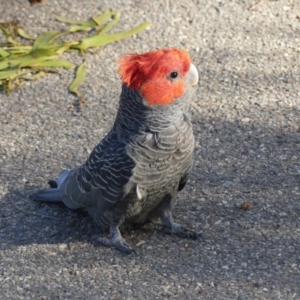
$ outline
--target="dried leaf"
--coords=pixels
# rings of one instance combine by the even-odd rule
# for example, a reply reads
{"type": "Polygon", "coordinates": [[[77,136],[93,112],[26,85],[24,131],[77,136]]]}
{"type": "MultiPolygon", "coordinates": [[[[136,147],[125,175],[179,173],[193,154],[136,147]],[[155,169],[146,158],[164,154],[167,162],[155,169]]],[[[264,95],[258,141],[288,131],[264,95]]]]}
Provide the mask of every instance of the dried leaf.
{"type": "Polygon", "coordinates": [[[3,25],[1,25],[2,23],[0,24],[0,28],[2,32],[6,39],[7,39],[11,36],[9,34],[3,25]]]}
{"type": "Polygon", "coordinates": [[[1,26],[6,29],[6,33],[7,32],[9,36],[16,37],[17,35],[17,28],[19,28],[19,21],[17,20],[12,20],[14,21],[4,22],[0,22],[0,26],[1,26]]]}

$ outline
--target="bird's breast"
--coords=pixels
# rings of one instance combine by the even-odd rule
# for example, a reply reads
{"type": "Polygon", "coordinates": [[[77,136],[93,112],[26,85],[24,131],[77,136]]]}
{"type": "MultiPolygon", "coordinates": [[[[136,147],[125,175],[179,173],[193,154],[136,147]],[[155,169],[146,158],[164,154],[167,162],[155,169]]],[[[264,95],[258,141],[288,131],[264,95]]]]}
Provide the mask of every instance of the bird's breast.
{"type": "Polygon", "coordinates": [[[135,164],[131,181],[139,185],[140,191],[144,191],[147,195],[155,189],[167,190],[169,187],[178,185],[181,178],[191,167],[194,147],[194,138],[191,123],[185,119],[173,124],[168,127],[160,131],[156,132],[145,133],[137,137],[134,142],[127,146],[127,154],[134,160],[135,164]]]}

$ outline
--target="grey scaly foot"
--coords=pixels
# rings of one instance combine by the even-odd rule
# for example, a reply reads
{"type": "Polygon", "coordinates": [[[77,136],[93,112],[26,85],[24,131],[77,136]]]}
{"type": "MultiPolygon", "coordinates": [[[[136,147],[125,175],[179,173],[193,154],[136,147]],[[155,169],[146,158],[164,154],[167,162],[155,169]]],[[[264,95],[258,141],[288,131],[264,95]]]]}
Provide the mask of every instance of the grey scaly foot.
{"type": "Polygon", "coordinates": [[[103,245],[109,247],[114,247],[118,250],[122,252],[124,252],[128,254],[133,253],[137,254],[136,250],[129,245],[129,244],[125,242],[118,228],[116,227],[111,227],[110,232],[111,239],[110,237],[110,239],[103,237],[98,237],[98,241],[103,245]]]}
{"type": "Polygon", "coordinates": [[[162,224],[164,232],[170,234],[175,234],[181,237],[188,238],[196,239],[200,238],[203,239],[202,234],[195,231],[182,226],[173,221],[171,210],[167,209],[166,209],[163,214],[162,218],[163,224],[162,224]]]}
{"type": "Polygon", "coordinates": [[[178,235],[178,236],[186,238],[190,238],[195,239],[202,238],[202,237],[201,233],[197,233],[196,231],[192,230],[189,229],[178,224],[174,222],[172,224],[164,225],[163,226],[163,230],[165,233],[178,235]]]}

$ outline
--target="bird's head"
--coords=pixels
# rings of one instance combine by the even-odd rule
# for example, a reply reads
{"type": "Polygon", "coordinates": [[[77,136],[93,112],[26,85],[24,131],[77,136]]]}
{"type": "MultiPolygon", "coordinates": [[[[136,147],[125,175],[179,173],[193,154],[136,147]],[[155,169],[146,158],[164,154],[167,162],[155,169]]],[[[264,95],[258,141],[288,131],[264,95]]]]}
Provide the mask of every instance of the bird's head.
{"type": "Polygon", "coordinates": [[[148,52],[144,54],[133,54],[127,55],[120,59],[119,64],[119,71],[122,80],[130,89],[138,90],[140,94],[146,101],[148,106],[159,105],[165,105],[172,104],[174,100],[181,97],[186,93],[187,89],[196,86],[198,81],[198,73],[196,68],[191,62],[189,54],[186,51],[173,48],[174,49],[164,49],[148,52]]]}

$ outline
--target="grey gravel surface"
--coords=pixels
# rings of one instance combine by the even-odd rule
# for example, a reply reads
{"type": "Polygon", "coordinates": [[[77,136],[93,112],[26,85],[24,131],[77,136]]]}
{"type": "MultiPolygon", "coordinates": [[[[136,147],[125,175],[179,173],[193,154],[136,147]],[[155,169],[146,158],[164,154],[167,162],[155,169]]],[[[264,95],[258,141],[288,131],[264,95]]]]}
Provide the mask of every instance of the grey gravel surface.
{"type": "MultiPolygon", "coordinates": [[[[75,97],[66,91],[74,73],[70,71],[49,75],[36,82],[30,82],[9,95],[0,94],[0,283],[1,299],[280,299],[300,299],[300,126],[300,66],[299,62],[300,42],[300,4],[299,0],[257,1],[251,0],[229,1],[197,0],[169,1],[122,0],[112,1],[47,0],[42,4],[30,7],[25,0],[0,0],[0,21],[20,20],[22,25],[34,34],[51,29],[62,29],[63,25],[55,21],[54,16],[83,19],[108,8],[122,10],[121,21],[116,30],[128,29],[146,20],[153,22],[152,28],[134,37],[105,47],[96,55],[87,55],[88,76],[81,88],[87,102],[79,114],[71,108],[75,97]],[[179,195],[180,200],[175,212],[177,220],[203,232],[204,241],[193,241],[159,233],[153,228],[139,229],[123,233],[126,240],[137,248],[139,256],[125,255],[114,250],[100,246],[94,239],[100,231],[85,212],[69,210],[62,205],[42,205],[29,200],[27,195],[40,188],[45,187],[48,179],[55,178],[62,168],[74,167],[83,162],[114,121],[121,86],[117,73],[117,59],[121,54],[175,46],[188,50],[200,73],[200,83],[192,110],[196,141],[195,166],[188,185],[179,195]],[[246,202],[251,205],[247,211],[239,207],[246,202]]],[[[78,63],[81,57],[71,55],[66,58],[78,63]]]]}

